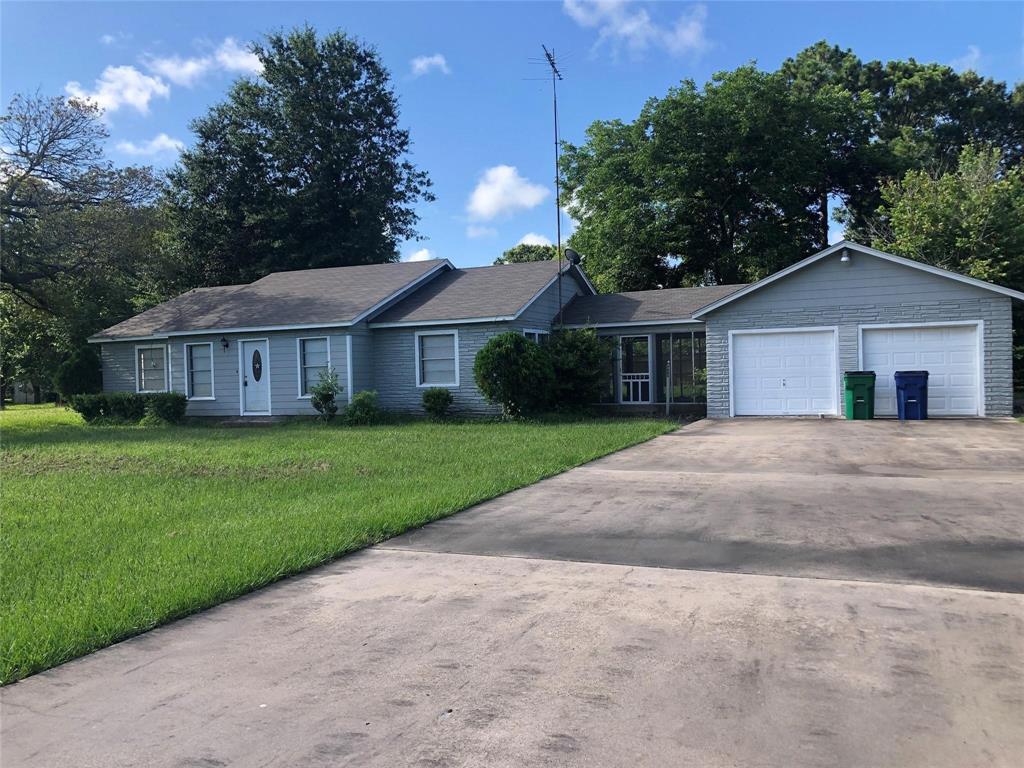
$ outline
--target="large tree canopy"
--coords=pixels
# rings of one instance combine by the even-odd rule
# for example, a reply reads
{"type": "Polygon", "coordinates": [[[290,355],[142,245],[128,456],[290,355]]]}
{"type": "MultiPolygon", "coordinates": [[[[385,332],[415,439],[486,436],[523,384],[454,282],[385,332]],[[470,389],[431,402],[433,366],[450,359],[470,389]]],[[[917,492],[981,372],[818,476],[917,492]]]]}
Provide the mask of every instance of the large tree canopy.
{"type": "Polygon", "coordinates": [[[971,72],[958,73],[946,66],[905,61],[864,63],[851,52],[820,42],[785,62],[777,73],[765,73],[751,65],[717,75],[700,89],[691,80],[648,102],[635,122],[601,121],[591,124],[582,145],[566,145],[561,172],[569,210],[580,223],[570,245],[588,256],[588,270],[603,290],[628,290],[670,285],[753,280],[793,262],[827,244],[830,199],[841,201],[836,215],[852,237],[869,240],[868,224],[882,201],[881,188],[912,170],[940,172],[954,168],[963,146],[978,141],[996,147],[1003,170],[1020,163],[1024,138],[1024,86],[1015,90],[971,72]]]}
{"type": "Polygon", "coordinates": [[[264,67],[260,79],[236,81],[225,100],[193,123],[196,145],[182,154],[180,166],[171,173],[168,200],[169,246],[177,249],[181,286],[249,282],[272,271],[393,261],[398,258],[398,242],[416,237],[414,203],[431,199],[429,178],[409,161],[410,134],[398,126],[398,106],[388,74],[376,52],[338,31],[319,40],[312,27],[274,35],[252,48],[264,67]]]}
{"type": "Polygon", "coordinates": [[[554,259],[558,257],[557,246],[521,243],[505,251],[495,260],[494,264],[499,265],[543,261],[554,259]]]}
{"type": "Polygon", "coordinates": [[[0,211],[3,243],[0,281],[4,289],[34,307],[51,312],[61,311],[61,296],[74,281],[116,279],[134,271],[145,251],[139,246],[151,229],[145,225],[152,216],[152,207],[161,185],[149,168],[115,168],[102,155],[107,133],[96,106],[83,101],[16,95],[0,120],[0,211]]]}

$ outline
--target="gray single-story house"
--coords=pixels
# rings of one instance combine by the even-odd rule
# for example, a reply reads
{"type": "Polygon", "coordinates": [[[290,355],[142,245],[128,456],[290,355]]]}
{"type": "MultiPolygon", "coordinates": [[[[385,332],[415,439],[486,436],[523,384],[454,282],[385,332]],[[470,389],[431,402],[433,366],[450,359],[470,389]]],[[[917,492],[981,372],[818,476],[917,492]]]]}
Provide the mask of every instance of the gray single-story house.
{"type": "Polygon", "coordinates": [[[308,392],[324,368],[335,368],[344,387],[343,400],[362,390],[377,390],[382,408],[418,412],[425,387],[451,388],[457,410],[467,413],[494,413],[474,384],[472,370],[476,353],[491,336],[513,329],[541,343],[554,327],[588,327],[614,340],[615,359],[610,361],[604,402],[619,409],[706,410],[710,417],[770,415],[842,416],[842,373],[852,370],[876,370],[876,415],[895,415],[894,371],[928,369],[931,416],[1003,416],[1012,413],[1011,299],[1024,300],[1023,293],[845,241],[752,284],[598,294],[579,266],[544,262],[461,269],[444,260],[359,266],[275,273],[249,284],[193,290],[97,334],[90,341],[101,345],[104,391],[181,392],[189,398],[188,413],[200,417],[313,415],[308,392]]]}

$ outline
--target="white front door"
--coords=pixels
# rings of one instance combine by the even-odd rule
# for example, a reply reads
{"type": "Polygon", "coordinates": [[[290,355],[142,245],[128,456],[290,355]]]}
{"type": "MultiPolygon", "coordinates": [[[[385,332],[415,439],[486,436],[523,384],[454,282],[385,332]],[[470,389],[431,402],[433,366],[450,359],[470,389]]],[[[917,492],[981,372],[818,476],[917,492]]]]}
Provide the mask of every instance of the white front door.
{"type": "Polygon", "coordinates": [[[245,340],[240,343],[240,363],[239,368],[241,392],[241,415],[269,415],[271,411],[268,342],[265,338],[258,340],[245,340]]]}
{"type": "Polygon", "coordinates": [[[836,341],[834,330],[804,330],[733,332],[730,345],[733,412],[736,416],[773,415],[837,415],[836,341]]]}
{"type": "Polygon", "coordinates": [[[875,395],[875,415],[892,416],[897,414],[894,377],[896,371],[928,370],[928,411],[930,416],[975,416],[981,414],[981,386],[979,368],[979,327],[970,325],[879,328],[864,327],[862,331],[862,368],[876,372],[875,395]]]}

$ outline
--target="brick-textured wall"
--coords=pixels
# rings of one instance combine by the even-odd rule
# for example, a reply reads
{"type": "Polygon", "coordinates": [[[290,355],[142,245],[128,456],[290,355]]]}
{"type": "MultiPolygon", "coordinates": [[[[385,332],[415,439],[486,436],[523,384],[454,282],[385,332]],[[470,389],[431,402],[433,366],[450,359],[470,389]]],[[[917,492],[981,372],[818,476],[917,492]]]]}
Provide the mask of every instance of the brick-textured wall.
{"type": "MultiPolygon", "coordinates": [[[[747,307],[743,299],[707,316],[708,394],[708,415],[712,417],[729,417],[728,331],[739,329],[838,326],[840,372],[859,369],[858,325],[869,324],[984,320],[984,383],[986,416],[1003,416],[1012,414],[1012,354],[1011,299],[990,293],[980,297],[967,294],[964,298],[892,304],[844,303],[829,307],[796,307],[788,309],[761,306],[747,307]]],[[[841,402],[841,379],[837,384],[837,402],[841,402]]]]}

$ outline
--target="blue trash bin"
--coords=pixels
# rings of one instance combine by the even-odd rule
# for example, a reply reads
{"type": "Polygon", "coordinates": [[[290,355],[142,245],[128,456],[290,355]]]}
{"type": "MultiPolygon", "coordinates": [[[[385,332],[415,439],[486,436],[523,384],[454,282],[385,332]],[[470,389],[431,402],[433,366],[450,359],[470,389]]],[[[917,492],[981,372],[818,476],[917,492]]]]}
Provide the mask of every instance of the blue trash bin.
{"type": "Polygon", "coordinates": [[[898,418],[902,420],[922,420],[928,418],[928,371],[896,371],[895,376],[896,395],[898,418]]]}

